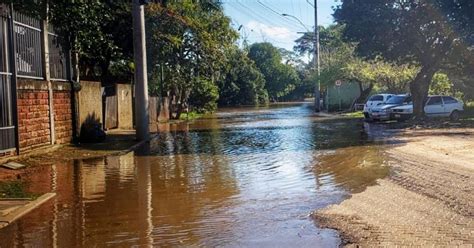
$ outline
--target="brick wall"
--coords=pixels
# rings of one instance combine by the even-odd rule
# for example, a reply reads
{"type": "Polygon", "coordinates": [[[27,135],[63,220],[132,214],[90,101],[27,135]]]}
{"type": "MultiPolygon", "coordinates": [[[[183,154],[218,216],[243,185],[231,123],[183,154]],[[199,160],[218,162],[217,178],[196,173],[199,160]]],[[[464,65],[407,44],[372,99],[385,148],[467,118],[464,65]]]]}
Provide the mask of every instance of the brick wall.
{"type": "Polygon", "coordinates": [[[18,104],[19,138],[20,150],[28,150],[37,147],[50,144],[49,103],[49,98],[48,91],[41,87],[38,89],[18,89],[18,104]]]}
{"type": "Polygon", "coordinates": [[[55,125],[55,138],[57,144],[62,144],[71,142],[73,133],[72,122],[71,96],[71,92],[69,90],[65,91],[65,90],[60,91],[56,89],[53,94],[54,123],[55,125]]]}

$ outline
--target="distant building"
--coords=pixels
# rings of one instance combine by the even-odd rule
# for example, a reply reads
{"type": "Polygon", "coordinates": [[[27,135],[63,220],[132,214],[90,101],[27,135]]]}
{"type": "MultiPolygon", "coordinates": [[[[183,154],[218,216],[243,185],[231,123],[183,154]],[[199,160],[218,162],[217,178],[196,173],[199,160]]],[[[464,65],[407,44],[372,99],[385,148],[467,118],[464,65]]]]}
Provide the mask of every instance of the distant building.
{"type": "Polygon", "coordinates": [[[339,86],[334,83],[328,86],[324,98],[324,106],[329,112],[349,110],[352,106],[353,102],[360,96],[360,92],[359,85],[355,82],[346,81],[342,81],[339,86]]]}

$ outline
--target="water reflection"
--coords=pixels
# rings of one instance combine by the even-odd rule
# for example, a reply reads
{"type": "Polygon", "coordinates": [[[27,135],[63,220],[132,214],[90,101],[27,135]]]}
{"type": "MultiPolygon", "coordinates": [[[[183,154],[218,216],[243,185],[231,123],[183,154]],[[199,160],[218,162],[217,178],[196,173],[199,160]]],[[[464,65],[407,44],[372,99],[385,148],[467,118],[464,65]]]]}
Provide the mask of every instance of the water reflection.
{"type": "Polygon", "coordinates": [[[80,161],[56,162],[52,165],[41,167],[42,172],[28,177],[35,190],[43,192],[52,191],[57,192],[57,197],[12,225],[0,231],[0,247],[38,246],[48,247],[143,246],[339,246],[339,237],[335,231],[318,229],[308,216],[311,211],[343,200],[349,193],[360,191],[387,173],[380,151],[373,143],[371,136],[365,133],[361,122],[349,120],[322,120],[313,116],[311,110],[303,106],[285,106],[277,108],[227,110],[207,119],[196,121],[190,124],[167,125],[155,140],[135,154],[80,161]]]}

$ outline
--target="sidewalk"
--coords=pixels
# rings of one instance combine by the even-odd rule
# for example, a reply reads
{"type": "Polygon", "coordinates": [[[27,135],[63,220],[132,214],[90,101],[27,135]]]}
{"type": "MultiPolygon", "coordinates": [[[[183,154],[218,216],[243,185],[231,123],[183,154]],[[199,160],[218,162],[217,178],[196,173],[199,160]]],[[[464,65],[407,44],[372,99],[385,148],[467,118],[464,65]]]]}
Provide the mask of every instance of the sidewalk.
{"type": "Polygon", "coordinates": [[[411,132],[402,137],[406,145],[392,147],[387,150],[391,167],[391,175],[387,178],[378,181],[378,185],[367,188],[364,192],[357,194],[339,204],[317,211],[313,215],[321,226],[340,230],[347,246],[426,246],[471,247],[474,243],[474,178],[474,156],[472,152],[474,145],[474,129],[457,130],[442,129],[428,131],[424,130],[411,132]]]}

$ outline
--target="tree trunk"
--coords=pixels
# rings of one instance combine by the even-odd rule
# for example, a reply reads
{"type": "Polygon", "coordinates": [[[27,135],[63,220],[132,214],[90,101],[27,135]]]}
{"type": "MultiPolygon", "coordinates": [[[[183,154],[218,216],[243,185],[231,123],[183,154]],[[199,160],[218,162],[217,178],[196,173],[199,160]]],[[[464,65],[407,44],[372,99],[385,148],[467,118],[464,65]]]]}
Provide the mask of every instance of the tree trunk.
{"type": "Polygon", "coordinates": [[[410,89],[413,101],[413,114],[416,119],[424,119],[424,108],[428,94],[430,84],[434,75],[437,70],[433,67],[423,66],[420,71],[415,78],[410,84],[410,89]]]}
{"type": "Polygon", "coordinates": [[[355,108],[355,104],[360,103],[365,103],[370,93],[373,89],[374,85],[375,84],[371,83],[370,84],[365,90],[363,87],[362,82],[358,81],[357,82],[359,86],[360,92],[360,93],[359,97],[354,101],[352,107],[351,105],[351,109],[353,109],[355,108]]]}

